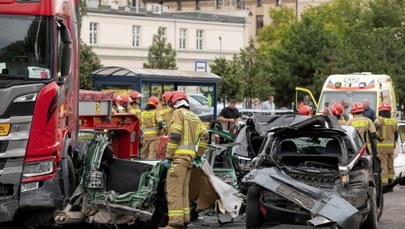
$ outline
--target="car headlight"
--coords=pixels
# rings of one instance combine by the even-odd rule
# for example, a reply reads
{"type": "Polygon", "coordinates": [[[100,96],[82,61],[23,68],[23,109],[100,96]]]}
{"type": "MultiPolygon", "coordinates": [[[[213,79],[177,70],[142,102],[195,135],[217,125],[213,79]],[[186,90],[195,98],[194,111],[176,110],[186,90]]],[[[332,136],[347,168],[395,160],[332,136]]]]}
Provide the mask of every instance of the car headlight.
{"type": "Polygon", "coordinates": [[[38,93],[30,93],[32,94],[28,94],[20,96],[16,98],[15,98],[13,102],[15,103],[24,102],[32,102],[36,100],[37,94],[38,93]]]}
{"type": "Polygon", "coordinates": [[[53,160],[49,160],[47,161],[43,161],[37,162],[27,163],[24,165],[23,176],[24,178],[31,177],[39,176],[43,175],[50,174],[53,172],[53,160]]]}

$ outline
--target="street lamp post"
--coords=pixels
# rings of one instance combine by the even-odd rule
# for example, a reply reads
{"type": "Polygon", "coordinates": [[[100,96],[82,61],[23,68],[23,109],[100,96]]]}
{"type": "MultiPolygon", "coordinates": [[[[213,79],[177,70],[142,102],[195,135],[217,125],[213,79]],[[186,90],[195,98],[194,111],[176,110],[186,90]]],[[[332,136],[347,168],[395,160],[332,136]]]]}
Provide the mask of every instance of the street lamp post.
{"type": "Polygon", "coordinates": [[[223,37],[219,36],[220,46],[220,57],[222,57],[222,38],[223,37]]]}

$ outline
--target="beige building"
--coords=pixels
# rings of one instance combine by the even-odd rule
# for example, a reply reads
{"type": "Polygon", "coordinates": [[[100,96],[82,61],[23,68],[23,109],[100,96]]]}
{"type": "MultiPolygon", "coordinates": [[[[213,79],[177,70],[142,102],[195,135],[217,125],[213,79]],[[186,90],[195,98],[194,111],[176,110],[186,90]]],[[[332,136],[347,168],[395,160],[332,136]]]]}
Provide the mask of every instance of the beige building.
{"type": "Polygon", "coordinates": [[[196,12],[187,12],[181,13],[164,11],[159,4],[156,12],[154,8],[126,6],[126,1],[111,3],[113,5],[98,5],[98,0],[96,2],[88,1],[88,11],[87,16],[83,18],[81,36],[84,42],[92,46],[95,53],[99,56],[102,66],[114,66],[142,68],[143,63],[147,61],[148,49],[152,43],[153,36],[161,26],[164,30],[164,38],[171,43],[177,54],[176,62],[179,70],[192,71],[210,71],[209,66],[216,58],[221,56],[230,59],[247,45],[249,36],[248,31],[249,25],[245,17],[228,16],[196,12]]]}
{"type": "Polygon", "coordinates": [[[317,6],[322,3],[328,2],[330,0],[145,0],[140,4],[161,4],[164,9],[172,11],[183,12],[198,12],[222,14],[226,15],[246,17],[250,23],[249,32],[249,36],[256,37],[257,31],[265,25],[270,24],[271,20],[268,14],[270,8],[275,8],[282,5],[285,5],[292,8],[296,11],[296,15],[300,15],[307,7],[317,6]]]}

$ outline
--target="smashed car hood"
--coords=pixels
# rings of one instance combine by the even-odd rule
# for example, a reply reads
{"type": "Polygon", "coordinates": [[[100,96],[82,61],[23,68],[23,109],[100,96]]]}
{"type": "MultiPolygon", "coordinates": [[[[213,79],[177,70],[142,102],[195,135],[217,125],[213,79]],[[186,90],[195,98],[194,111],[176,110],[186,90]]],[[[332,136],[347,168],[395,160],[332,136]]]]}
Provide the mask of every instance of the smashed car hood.
{"type": "Polygon", "coordinates": [[[338,224],[340,228],[347,229],[358,228],[360,223],[361,217],[358,209],[342,198],[336,193],[332,192],[328,192],[299,182],[286,175],[276,168],[265,168],[261,169],[255,169],[245,176],[242,181],[245,182],[255,183],[291,201],[309,211],[314,217],[309,223],[315,225],[317,221],[313,219],[325,218],[338,224]]]}

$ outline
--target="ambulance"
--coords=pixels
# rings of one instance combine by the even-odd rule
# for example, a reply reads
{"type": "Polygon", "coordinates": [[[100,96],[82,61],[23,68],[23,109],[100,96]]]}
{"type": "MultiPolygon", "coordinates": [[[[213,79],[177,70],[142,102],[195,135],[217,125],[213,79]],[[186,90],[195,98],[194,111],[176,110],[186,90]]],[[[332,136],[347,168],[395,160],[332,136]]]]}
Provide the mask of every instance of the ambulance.
{"type": "Polygon", "coordinates": [[[345,100],[349,102],[349,107],[347,110],[350,114],[351,102],[358,102],[362,103],[366,98],[370,103],[370,108],[376,111],[376,115],[378,115],[378,108],[382,102],[388,102],[392,107],[392,117],[396,117],[397,111],[395,91],[391,76],[382,74],[374,74],[367,72],[361,72],[363,73],[343,74],[338,74],[330,75],[326,80],[322,89],[319,100],[316,100],[310,90],[298,87],[296,89],[296,103],[297,110],[300,103],[305,100],[316,110],[316,114],[322,114],[325,108],[325,104],[333,105],[335,103],[340,103],[345,100]]]}

